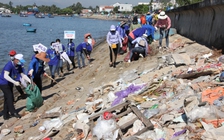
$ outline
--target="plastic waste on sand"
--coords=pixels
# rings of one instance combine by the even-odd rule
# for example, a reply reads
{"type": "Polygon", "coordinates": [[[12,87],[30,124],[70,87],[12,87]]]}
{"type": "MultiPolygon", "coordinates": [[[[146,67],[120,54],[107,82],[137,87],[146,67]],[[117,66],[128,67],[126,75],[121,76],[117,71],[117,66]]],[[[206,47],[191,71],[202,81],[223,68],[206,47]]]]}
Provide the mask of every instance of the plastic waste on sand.
{"type": "Polygon", "coordinates": [[[113,101],[112,106],[114,106],[120,103],[121,103],[122,99],[126,97],[130,94],[135,92],[141,89],[145,86],[145,84],[143,85],[136,85],[132,84],[124,90],[119,91],[114,94],[118,97],[113,101]]]}
{"type": "Polygon", "coordinates": [[[106,139],[104,140],[108,139],[112,140],[114,136],[113,131],[114,130],[116,129],[116,123],[113,119],[107,120],[102,119],[102,116],[98,118],[97,123],[93,129],[93,135],[96,135],[98,139],[98,140],[102,139],[106,139]]]}

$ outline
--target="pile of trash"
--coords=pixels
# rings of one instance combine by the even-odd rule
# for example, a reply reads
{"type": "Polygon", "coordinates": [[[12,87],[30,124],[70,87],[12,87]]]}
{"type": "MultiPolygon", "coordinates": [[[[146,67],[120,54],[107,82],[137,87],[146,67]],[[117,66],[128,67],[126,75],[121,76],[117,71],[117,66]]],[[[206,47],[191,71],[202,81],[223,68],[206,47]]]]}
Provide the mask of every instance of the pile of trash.
{"type": "Polygon", "coordinates": [[[212,139],[223,140],[224,136],[222,133],[224,129],[224,73],[222,73],[224,60],[224,56],[220,55],[218,56],[213,52],[194,57],[190,56],[185,52],[181,52],[164,55],[158,58],[159,64],[155,67],[149,70],[138,71],[138,70],[125,71],[117,81],[108,83],[95,88],[88,94],[88,98],[84,106],[64,114],[62,107],[54,108],[42,114],[36,122],[31,126],[34,127],[39,123],[41,119],[44,119],[38,129],[39,133],[35,136],[30,137],[29,140],[53,138],[58,135],[65,124],[72,124],[71,129],[65,139],[71,140],[92,139],[107,139],[111,140],[122,139],[147,139],[158,140],[181,139],[212,139]],[[172,67],[168,70],[163,69],[167,67],[172,67]],[[147,76],[147,82],[144,81],[147,76]]]}

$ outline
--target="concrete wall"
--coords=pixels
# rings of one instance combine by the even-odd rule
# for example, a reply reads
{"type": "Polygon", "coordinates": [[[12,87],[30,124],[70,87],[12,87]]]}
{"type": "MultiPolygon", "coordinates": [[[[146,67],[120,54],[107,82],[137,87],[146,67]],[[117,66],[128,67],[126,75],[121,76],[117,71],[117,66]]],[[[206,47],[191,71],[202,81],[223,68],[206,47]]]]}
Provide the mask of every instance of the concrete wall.
{"type": "Polygon", "coordinates": [[[203,2],[183,7],[166,12],[169,16],[171,19],[172,23],[172,27],[177,29],[177,33],[178,33],[193,40],[210,48],[213,46],[214,47],[218,49],[223,49],[224,51],[224,1],[220,0],[216,0],[210,1],[208,0],[203,2]]]}

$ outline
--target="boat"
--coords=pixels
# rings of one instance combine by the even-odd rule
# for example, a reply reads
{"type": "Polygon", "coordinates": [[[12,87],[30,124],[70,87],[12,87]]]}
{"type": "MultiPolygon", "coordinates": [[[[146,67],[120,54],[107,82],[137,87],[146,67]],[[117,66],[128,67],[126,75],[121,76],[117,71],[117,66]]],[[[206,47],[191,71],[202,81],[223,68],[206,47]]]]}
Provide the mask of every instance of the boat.
{"type": "Polygon", "coordinates": [[[36,14],[35,17],[38,18],[45,18],[45,15],[40,13],[38,14],[36,14]]]}
{"type": "Polygon", "coordinates": [[[36,28],[27,28],[26,31],[29,32],[36,32],[36,28]]]}
{"type": "Polygon", "coordinates": [[[1,17],[11,17],[11,14],[9,13],[2,13],[1,17]]]}
{"type": "Polygon", "coordinates": [[[33,24],[28,23],[24,23],[23,26],[31,26],[33,24]]]}
{"type": "Polygon", "coordinates": [[[27,11],[21,11],[20,13],[20,17],[28,17],[27,11]]]}
{"type": "Polygon", "coordinates": [[[54,18],[54,15],[50,14],[48,14],[49,19],[50,18],[54,18]]]}

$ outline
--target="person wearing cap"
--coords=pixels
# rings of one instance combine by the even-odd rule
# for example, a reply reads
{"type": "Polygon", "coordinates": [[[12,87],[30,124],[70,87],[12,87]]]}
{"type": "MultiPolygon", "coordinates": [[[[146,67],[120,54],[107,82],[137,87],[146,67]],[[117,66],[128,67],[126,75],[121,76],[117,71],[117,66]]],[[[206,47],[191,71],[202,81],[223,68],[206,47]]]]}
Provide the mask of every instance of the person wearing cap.
{"type": "Polygon", "coordinates": [[[60,72],[61,70],[61,75],[60,76],[64,77],[62,76],[64,76],[63,67],[63,62],[62,53],[65,52],[65,46],[64,45],[60,43],[60,39],[56,39],[56,42],[60,44],[60,48],[57,50],[55,51],[59,51],[58,52],[60,55],[60,60],[59,60],[57,72],[59,76],[59,70],[60,72]]]}
{"type": "Polygon", "coordinates": [[[90,64],[91,62],[91,56],[90,56],[92,51],[95,44],[95,40],[93,39],[91,34],[90,33],[86,33],[84,36],[84,42],[88,43],[87,44],[86,49],[85,55],[86,53],[87,58],[89,61],[90,64]]]}
{"type": "MultiPolygon", "coordinates": [[[[17,90],[20,94],[20,96],[17,96],[19,97],[15,100],[17,101],[21,99],[26,99],[26,95],[22,89],[21,86],[15,86],[17,90]]],[[[15,58],[16,52],[15,50],[11,50],[8,55],[9,55],[11,60],[12,62],[15,58]]],[[[19,81],[20,83],[20,77],[21,79],[20,73],[17,77],[16,81],[19,81]]],[[[23,73],[25,72],[23,63],[21,63],[21,65],[23,73]]]]}
{"type": "Polygon", "coordinates": [[[111,25],[110,30],[107,35],[107,42],[109,46],[110,54],[110,61],[109,66],[112,67],[112,65],[115,69],[116,65],[116,60],[118,51],[119,43],[122,48],[122,40],[120,35],[118,31],[116,31],[116,29],[115,25],[111,25]]]}
{"type": "Polygon", "coordinates": [[[28,71],[28,75],[32,78],[34,83],[36,84],[42,94],[42,75],[47,75],[47,73],[45,73],[44,66],[44,62],[48,63],[50,60],[50,59],[45,57],[47,56],[46,52],[41,52],[37,54],[36,54],[34,58],[31,61],[29,65],[28,71]]]}
{"type": "Polygon", "coordinates": [[[152,15],[149,11],[146,16],[146,20],[147,24],[152,25],[153,24],[153,20],[152,22],[153,19],[153,14],[154,16],[153,12],[152,15]]]}
{"type": "Polygon", "coordinates": [[[161,11],[159,15],[158,16],[158,20],[156,24],[155,23],[155,27],[159,28],[160,35],[159,42],[159,46],[161,49],[162,45],[162,40],[164,35],[165,35],[166,41],[166,48],[170,47],[169,46],[169,33],[171,25],[171,21],[169,17],[166,15],[164,11],[161,11]]]}
{"type": "MultiPolygon", "coordinates": [[[[50,71],[50,72],[52,79],[55,79],[55,74],[60,58],[60,54],[56,52],[54,47],[52,45],[54,42],[51,42],[51,46],[47,51],[46,54],[47,52],[47,56],[50,60],[48,63],[50,71]]],[[[51,84],[49,85],[53,86],[54,82],[55,81],[51,80],[51,84]]]]}
{"type": "Polygon", "coordinates": [[[72,63],[72,69],[69,63],[67,61],[67,70],[69,71],[76,68],[75,65],[74,59],[75,55],[75,45],[73,41],[71,40],[73,39],[70,39],[68,44],[67,45],[66,52],[69,58],[72,63]]]}
{"type": "Polygon", "coordinates": [[[131,49],[134,48],[134,44],[132,44],[132,41],[138,37],[140,37],[144,34],[146,33],[147,29],[145,28],[139,27],[141,28],[138,28],[130,32],[128,36],[128,45],[129,51],[133,50],[131,49]]]}
{"type": "Polygon", "coordinates": [[[4,103],[3,116],[4,120],[7,120],[11,117],[21,118],[21,116],[16,112],[13,101],[14,100],[13,89],[13,85],[18,86],[20,86],[20,82],[16,81],[18,75],[21,75],[22,78],[28,82],[30,82],[30,79],[23,73],[23,69],[21,65],[21,64],[25,62],[25,61],[22,54],[16,54],[14,57],[14,59],[9,61],[4,67],[1,72],[0,79],[0,88],[3,92],[4,96],[4,103]]]}
{"type": "Polygon", "coordinates": [[[130,63],[132,60],[133,54],[137,54],[141,57],[145,57],[148,53],[148,47],[147,38],[147,34],[143,34],[141,37],[137,37],[136,39],[132,41],[132,44],[135,44],[135,47],[131,50],[128,62],[130,63]]]}
{"type": "Polygon", "coordinates": [[[14,56],[16,55],[16,51],[15,50],[11,50],[8,55],[9,55],[11,60],[14,60],[14,56]]]}

